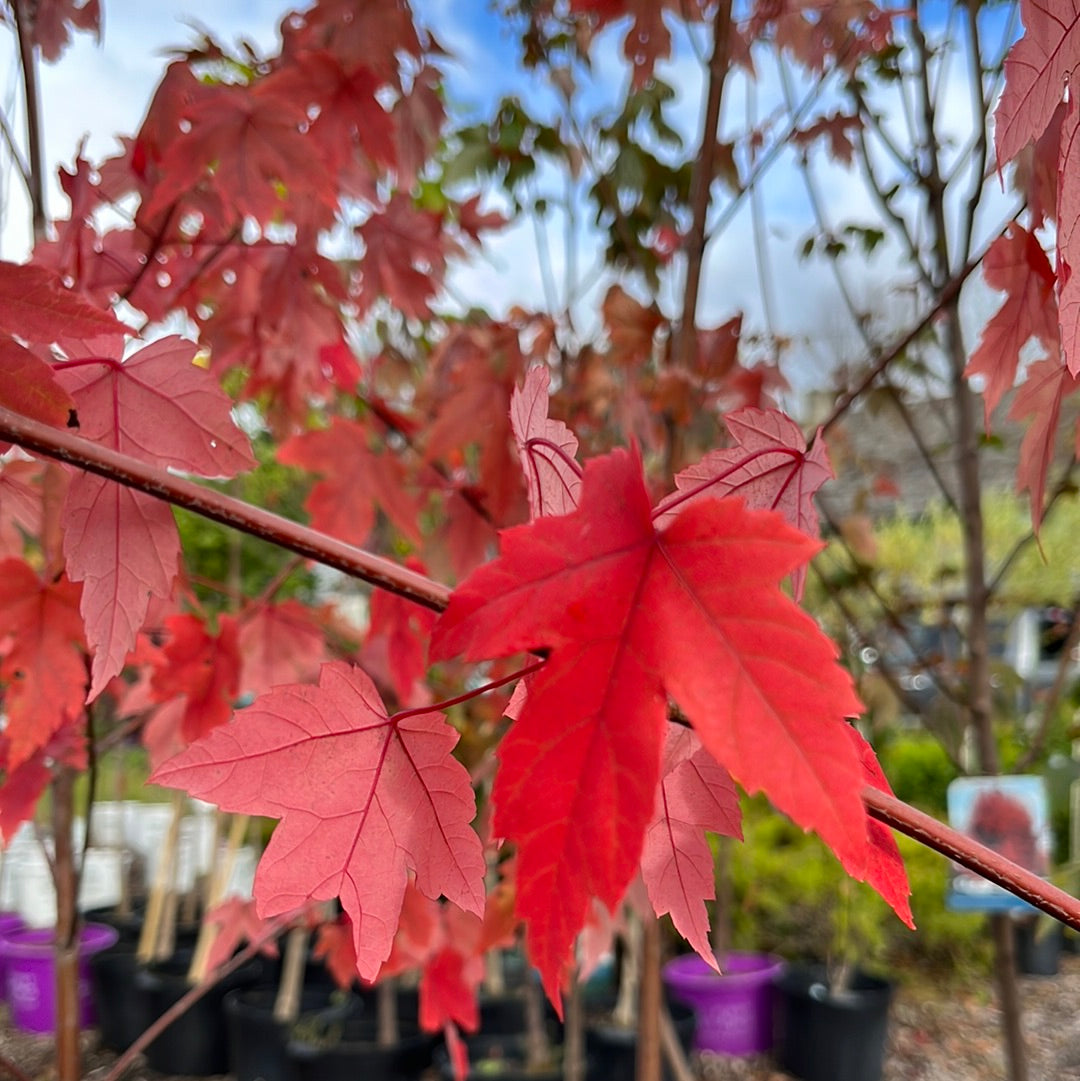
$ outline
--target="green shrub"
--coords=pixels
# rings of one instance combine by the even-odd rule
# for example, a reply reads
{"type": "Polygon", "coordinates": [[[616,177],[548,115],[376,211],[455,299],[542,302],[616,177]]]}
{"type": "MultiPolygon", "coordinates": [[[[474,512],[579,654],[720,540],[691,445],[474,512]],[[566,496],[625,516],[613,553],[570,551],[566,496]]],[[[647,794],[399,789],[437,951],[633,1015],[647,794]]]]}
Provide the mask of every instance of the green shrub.
{"type": "Polygon", "coordinates": [[[983,916],[948,912],[944,905],[948,866],[943,858],[908,838],[898,838],[913,891],[912,904],[917,930],[912,933],[868,885],[852,881],[816,836],[807,834],[760,799],[745,799],[744,804],[744,844],[733,845],[730,862],[733,886],[732,943],[735,948],[771,951],[790,959],[824,959],[833,963],[850,962],[900,978],[983,978],[989,971],[992,946],[983,916]]]}
{"type": "Polygon", "coordinates": [[[894,735],[886,740],[881,741],[877,749],[880,763],[898,798],[936,815],[944,815],[946,810],[946,796],[949,783],[958,776],[958,771],[937,739],[927,732],[917,731],[894,735]]]}

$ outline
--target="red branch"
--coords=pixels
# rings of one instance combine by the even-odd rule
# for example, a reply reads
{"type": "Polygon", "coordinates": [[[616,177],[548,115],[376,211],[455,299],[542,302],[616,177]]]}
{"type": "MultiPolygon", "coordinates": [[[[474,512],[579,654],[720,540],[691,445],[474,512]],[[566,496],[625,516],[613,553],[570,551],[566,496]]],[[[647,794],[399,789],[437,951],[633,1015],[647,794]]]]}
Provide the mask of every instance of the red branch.
{"type": "Polygon", "coordinates": [[[929,815],[887,794],[868,786],[862,792],[862,799],[870,816],[960,864],[1075,929],[1080,931],[1080,901],[1037,875],[1021,867],[971,838],[948,827],[929,815]]]}
{"type": "MultiPolygon", "coordinates": [[[[151,466],[123,454],[99,446],[65,430],[56,429],[0,407],[0,439],[7,439],[31,451],[57,458],[288,549],[441,612],[448,605],[449,588],[380,557],[328,537],[323,534],[151,466]]],[[[867,786],[861,794],[869,814],[1024,899],[1041,910],[1080,931],[1080,901],[946,825],[892,797],[867,786]]]]}
{"type": "Polygon", "coordinates": [[[266,511],[75,435],[0,408],[0,439],[8,439],[27,450],[55,458],[130,487],[316,561],[438,611],[446,607],[450,593],[446,587],[393,562],[266,511]]]}

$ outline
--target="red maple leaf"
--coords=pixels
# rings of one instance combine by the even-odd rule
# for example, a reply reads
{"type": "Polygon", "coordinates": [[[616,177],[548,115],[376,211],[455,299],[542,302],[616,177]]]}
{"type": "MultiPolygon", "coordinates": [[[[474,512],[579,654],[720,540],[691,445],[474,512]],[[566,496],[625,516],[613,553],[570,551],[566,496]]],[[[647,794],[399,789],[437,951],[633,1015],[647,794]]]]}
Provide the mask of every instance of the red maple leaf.
{"type": "MultiPolygon", "coordinates": [[[[808,453],[802,431],[789,417],[778,411],[747,407],[726,415],[723,420],[738,446],[710,452],[698,463],[680,472],[674,479],[679,493],[667,497],[658,507],[658,524],[665,524],[687,502],[695,499],[733,495],[742,498],[751,509],[778,510],[788,522],[813,538],[818,536],[818,518],[813,496],[823,484],[834,476],[820,431],[808,453]]],[[[796,599],[801,598],[806,572],[805,567],[799,567],[792,576],[796,599]]]]}
{"type": "Polygon", "coordinates": [[[21,559],[9,558],[0,562],[0,639],[9,639],[0,652],[0,680],[4,684],[3,705],[7,720],[4,735],[8,741],[7,768],[14,771],[44,745],[66,724],[82,716],[87,674],[83,626],[78,610],[80,588],[65,577],[44,583],[32,567],[21,559]]]}
{"type": "Polygon", "coordinates": [[[23,33],[28,33],[29,41],[40,48],[42,56],[48,62],[57,61],[69,41],[73,30],[80,30],[94,33],[100,40],[100,0],[38,0],[35,4],[28,6],[20,12],[20,23],[23,33]]]}
{"type": "Polygon", "coordinates": [[[166,210],[204,182],[239,219],[249,215],[262,223],[272,220],[286,209],[286,198],[300,207],[311,200],[330,209],[337,204],[332,175],[316,141],[306,135],[309,122],[305,99],[280,92],[272,77],[247,85],[217,84],[202,94],[185,112],[186,127],[174,133],[164,147],[159,166],[161,178],[151,191],[143,212],[151,217],[166,210]]]}
{"type": "Polygon", "coordinates": [[[851,165],[854,153],[854,145],[850,131],[859,131],[862,127],[862,119],[856,114],[844,114],[834,110],[831,114],[818,118],[806,127],[795,130],[792,134],[792,141],[804,151],[820,138],[826,140],[829,152],[833,159],[846,165],[851,165]]]}
{"type": "Polygon", "coordinates": [[[328,971],[337,986],[342,989],[349,989],[355,982],[358,975],[353,931],[351,921],[343,914],[335,920],[321,923],[316,931],[316,941],[312,951],[313,957],[324,961],[328,971]]]}
{"type": "Polygon", "coordinates": [[[816,830],[856,878],[866,878],[868,855],[866,814],[859,796],[864,773],[845,732],[845,719],[861,708],[829,638],[777,588],[780,579],[812,556],[819,546],[772,513],[748,510],[740,500],[694,500],[660,533],[654,525],[638,456],[618,451],[587,464],[581,506],[573,513],[504,531],[500,558],[476,571],[455,593],[436,627],[431,649],[433,661],[460,654],[471,660],[547,649],[548,661],[532,678],[520,717],[499,747],[500,765],[493,794],[495,832],[518,845],[518,914],[529,923],[530,953],[553,1000],[574,938],[583,925],[591,896],[614,909],[636,870],[656,795],[669,694],[689,716],[704,746],[748,792],[764,790],[774,804],[806,828],[816,830]]]}
{"type": "Polygon", "coordinates": [[[1060,358],[1053,357],[1036,362],[1029,367],[1024,382],[1018,390],[1007,415],[1014,420],[1031,418],[1021,444],[1016,490],[1029,492],[1034,530],[1038,531],[1042,518],[1047,475],[1055,454],[1055,446],[1062,400],[1080,389],[1080,379],[1070,373],[1060,358]]]}
{"type": "Polygon", "coordinates": [[[23,531],[29,536],[38,536],[42,519],[42,490],[38,482],[42,469],[41,463],[12,457],[0,462],[0,557],[7,556],[21,557],[25,546],[23,531]]]}
{"type": "MultiPolygon", "coordinates": [[[[52,366],[13,340],[0,337],[0,406],[47,424],[62,427],[68,424],[75,402],[64,388],[56,381],[52,366]]],[[[0,441],[0,453],[11,445],[0,441]]]]}
{"type": "Polygon", "coordinates": [[[344,541],[359,545],[366,542],[375,524],[377,506],[381,507],[400,532],[415,545],[421,542],[418,505],[405,492],[406,477],[400,458],[387,450],[377,453],[370,448],[370,436],[364,425],[339,417],[334,417],[330,428],[305,432],[290,438],[280,446],[277,456],[279,463],[305,468],[320,477],[309,493],[304,505],[310,516],[312,526],[344,541]]]}
{"type": "Polygon", "coordinates": [[[714,761],[691,729],[670,723],[667,728],[662,775],[653,816],[647,828],[641,864],[642,875],[654,910],[658,916],[670,914],[677,930],[707,963],[719,971],[708,937],[709,921],[704,901],[715,899],[715,870],[713,853],[705,836],[706,830],[741,839],[741,815],[736,788],[729,774],[714,761]]]}
{"type": "Polygon", "coordinates": [[[987,379],[984,394],[985,424],[989,431],[991,414],[1005,392],[1013,387],[1021,351],[1034,336],[1052,357],[1060,348],[1055,299],[1055,274],[1038,239],[1015,222],[992,243],[983,261],[984,276],[989,287],[1007,293],[1003,304],[986,324],[965,371],[968,376],[979,374],[987,379]]]}
{"type": "Polygon", "coordinates": [[[663,19],[664,8],[669,5],[659,0],[572,0],[571,10],[596,17],[598,30],[602,30],[605,26],[628,15],[633,21],[623,41],[624,55],[631,65],[635,90],[641,88],[651,77],[657,61],[667,59],[671,52],[671,35],[663,19]]]}
{"type": "MultiPolygon", "coordinates": [[[[147,462],[207,476],[230,476],[255,464],[245,437],[231,420],[229,400],[207,371],[193,363],[197,346],[178,337],[166,337],[125,359],[89,358],[58,366],[57,380],[74,398],[82,436],[147,462]]],[[[64,550],[71,579],[86,582],[81,606],[93,655],[92,699],[121,668],[146,614],[151,597],[169,595],[179,559],[179,539],[170,507],[160,501],[85,472],[72,479],[64,512],[64,550]]]]}
{"type": "Polygon", "coordinates": [[[153,698],[160,703],[183,696],[185,706],[177,719],[182,745],[191,743],[227,721],[232,713],[233,705],[239,691],[240,659],[237,622],[232,616],[218,616],[218,633],[212,636],[199,618],[191,615],[173,615],[165,620],[169,640],[154,661],[154,672],[151,683],[153,698]]]}
{"type": "Polygon", "coordinates": [[[457,949],[448,945],[437,952],[424,966],[419,985],[419,1023],[422,1030],[429,1032],[440,1032],[447,1022],[460,1024],[466,1031],[475,1032],[479,1027],[479,1011],[476,991],[484,975],[482,959],[468,957],[457,949]]]}
{"type": "Polygon", "coordinates": [[[435,415],[427,430],[425,457],[429,462],[445,456],[458,461],[466,448],[476,443],[479,448],[480,493],[485,508],[498,524],[520,520],[519,507],[524,501],[520,470],[511,450],[512,438],[509,408],[519,375],[525,368],[517,326],[507,323],[480,325],[458,324],[438,346],[428,364],[427,391],[434,404],[435,415]]]}
{"type": "Polygon", "coordinates": [[[386,206],[372,216],[355,231],[364,243],[365,253],[359,265],[362,277],[358,304],[363,315],[378,298],[385,298],[406,316],[421,319],[431,317],[430,301],[441,284],[447,251],[440,216],[430,211],[418,209],[405,194],[394,195],[386,206]]]}
{"type": "Polygon", "coordinates": [[[296,682],[312,682],[317,678],[319,667],[326,658],[325,636],[311,608],[292,598],[276,604],[261,604],[245,613],[241,620],[238,643],[242,659],[239,687],[245,693],[259,694],[277,685],[296,682]]]}
{"type": "Polygon", "coordinates": [[[280,819],[257,869],[254,891],[260,916],[289,912],[305,901],[339,897],[352,922],[359,975],[372,982],[390,953],[411,868],[419,890],[429,897],[445,896],[468,911],[483,911],[485,862],[479,839],[469,825],[475,814],[475,801],[466,770],[449,754],[459,738],[439,713],[388,717],[372,681],[360,670],[338,661],[323,666],[318,685],[277,688],[152,774],[153,782],[185,790],[233,812],[266,815],[280,819]]]}
{"type": "Polygon", "coordinates": [[[564,423],[548,417],[550,372],[546,368],[533,367],[526,374],[522,385],[515,388],[510,404],[510,419],[526,482],[532,518],[565,514],[576,508],[580,494],[581,474],[576,459],[578,439],[564,423]]]}
{"type": "MultiPolygon", "coordinates": [[[[909,903],[910,890],[897,843],[891,831],[882,824],[872,819],[866,819],[870,849],[867,864],[866,881],[882,895],[888,898],[900,918],[911,928],[915,926],[909,903]]],[[[871,747],[854,726],[847,725],[848,734],[863,766],[866,784],[889,795],[894,794],[871,747]]]]}
{"type": "Polygon", "coordinates": [[[17,336],[25,341],[46,343],[67,339],[92,340],[106,334],[122,335],[127,329],[109,313],[92,305],[79,295],[65,288],[57,274],[36,265],[19,265],[0,260],[0,331],[17,336]]]}
{"type": "MultiPolygon", "coordinates": [[[[205,920],[217,929],[207,960],[208,971],[212,971],[228,960],[242,943],[257,941],[267,933],[269,921],[258,918],[253,900],[233,895],[225,899],[206,912],[205,920]]],[[[259,952],[270,957],[278,957],[278,950],[275,942],[271,938],[260,945],[259,952]]]]}
{"type": "MultiPolygon", "coordinates": [[[[369,610],[369,630],[365,639],[362,659],[366,670],[371,671],[370,661],[383,672],[400,705],[411,707],[430,704],[430,693],[423,681],[427,670],[427,644],[437,616],[433,611],[385,590],[376,590],[371,596],[369,610]]],[[[418,560],[410,559],[405,564],[420,573],[427,572],[418,560]]]]}
{"type": "Polygon", "coordinates": [[[53,765],[65,764],[79,771],[87,769],[87,757],[84,725],[81,718],[65,725],[45,744],[17,766],[10,765],[10,742],[6,734],[0,734],[0,770],[4,774],[0,786],[0,838],[5,844],[11,841],[20,825],[32,819],[42,793],[53,777],[53,765]]]}
{"type": "Polygon", "coordinates": [[[1074,376],[1080,376],[1080,276],[1076,272],[1080,267],[1080,185],[1076,181],[1080,166],[1080,113],[1075,96],[1071,96],[1067,106],[1061,134],[1061,154],[1058,168],[1057,245],[1058,249],[1057,274],[1059,287],[1058,302],[1058,318],[1061,334],[1061,341],[1069,371],[1074,376]]]}
{"type": "Polygon", "coordinates": [[[1030,142],[1038,138],[1048,126],[1058,105],[1063,99],[1067,85],[1080,62],[1080,2],[1076,0],[1020,0],[1020,16],[1026,32],[1012,47],[1005,61],[1005,86],[995,113],[995,142],[999,168],[1012,159],[1030,142]]]}
{"type": "Polygon", "coordinates": [[[290,64],[271,75],[268,80],[280,96],[318,111],[311,128],[312,136],[320,145],[335,171],[340,170],[357,149],[361,149],[368,159],[385,167],[395,164],[395,125],[393,117],[383,108],[375,94],[382,83],[367,63],[347,65],[329,49],[317,49],[299,53],[290,64]]]}

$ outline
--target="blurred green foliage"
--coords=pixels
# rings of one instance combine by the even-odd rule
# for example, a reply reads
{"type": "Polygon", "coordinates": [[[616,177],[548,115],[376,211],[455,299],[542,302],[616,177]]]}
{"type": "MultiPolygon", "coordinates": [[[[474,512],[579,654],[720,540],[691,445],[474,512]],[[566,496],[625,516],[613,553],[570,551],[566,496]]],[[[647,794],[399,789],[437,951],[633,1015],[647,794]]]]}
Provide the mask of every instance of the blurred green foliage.
{"type": "MultiPolygon", "coordinates": [[[[235,584],[245,598],[257,597],[289,564],[298,561],[293,554],[267,542],[238,532],[177,507],[175,511],[188,574],[199,602],[209,611],[222,611],[237,607],[238,600],[221,591],[220,584],[235,584]]],[[[256,468],[228,482],[207,482],[212,486],[248,503],[295,521],[307,520],[302,505],[309,486],[302,471],[278,464],[274,457],[275,445],[267,434],[261,433],[253,438],[252,445],[258,464],[256,468]]],[[[293,596],[304,602],[313,601],[316,589],[316,579],[308,564],[298,563],[274,594],[279,601],[293,596]]]]}
{"type": "MultiPolygon", "coordinates": [[[[918,930],[911,932],[869,886],[851,880],[816,836],[804,832],[759,797],[743,799],[745,843],[732,845],[730,862],[735,898],[732,919],[732,943],[735,948],[770,951],[789,959],[825,959],[829,964],[854,963],[902,981],[918,982],[925,979],[971,981],[985,979],[991,970],[992,944],[984,916],[949,912],[944,904],[948,868],[945,859],[908,838],[898,838],[912,889],[912,907],[918,930]]],[[[908,759],[917,771],[921,749],[908,759]]],[[[929,775],[939,779],[941,771],[932,763],[929,775]]]]}

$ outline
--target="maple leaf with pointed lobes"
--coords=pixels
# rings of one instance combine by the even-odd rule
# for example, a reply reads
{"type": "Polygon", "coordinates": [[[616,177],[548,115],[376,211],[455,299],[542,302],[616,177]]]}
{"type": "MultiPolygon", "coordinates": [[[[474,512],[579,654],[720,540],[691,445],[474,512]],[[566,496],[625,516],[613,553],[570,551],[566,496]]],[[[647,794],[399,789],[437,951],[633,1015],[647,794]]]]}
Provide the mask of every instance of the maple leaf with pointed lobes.
{"type": "MultiPolygon", "coordinates": [[[[789,417],[778,411],[747,407],[725,415],[724,422],[738,446],[710,452],[699,462],[680,472],[674,479],[678,492],[665,498],[657,508],[659,526],[669,522],[682,506],[697,499],[736,495],[752,509],[778,510],[786,521],[811,537],[817,537],[819,528],[813,497],[823,484],[834,477],[822,435],[818,433],[809,452],[801,430],[789,417]]],[[[806,567],[798,567],[793,575],[795,598],[801,598],[806,576],[806,567]]]]}
{"type": "Polygon", "coordinates": [[[311,125],[311,133],[334,173],[343,168],[350,157],[359,149],[373,162],[383,166],[393,166],[396,160],[395,147],[396,123],[379,102],[376,93],[382,83],[366,62],[347,66],[327,48],[300,52],[290,64],[273,73],[267,80],[279,96],[317,110],[316,118],[311,125]]]}
{"type": "Polygon", "coordinates": [[[305,101],[282,94],[271,76],[249,85],[216,84],[186,111],[188,126],[165,145],[160,162],[160,178],[147,199],[145,213],[150,216],[163,212],[204,182],[240,220],[249,215],[264,224],[287,210],[287,200],[324,206],[329,220],[337,203],[332,171],[328,169],[318,144],[307,133],[309,121],[305,101]]]}
{"type": "Polygon", "coordinates": [[[844,114],[834,110],[830,115],[820,117],[806,127],[792,131],[792,141],[805,151],[819,139],[826,141],[830,156],[835,160],[845,165],[852,165],[854,150],[854,144],[850,132],[862,130],[862,119],[856,114],[844,114]]]}
{"type": "Polygon", "coordinates": [[[18,336],[25,341],[47,343],[66,338],[94,339],[104,334],[123,334],[127,328],[109,313],[92,305],[79,295],[65,288],[58,276],[51,271],[35,265],[20,265],[0,260],[0,332],[18,336]]]}
{"type": "Polygon", "coordinates": [[[257,869],[254,893],[261,917],[286,913],[306,901],[339,897],[353,924],[358,973],[367,981],[374,980],[391,950],[411,869],[418,887],[428,898],[443,895],[468,911],[483,912],[485,863],[479,839],[470,826],[476,803],[466,770],[450,756],[458,736],[437,713],[389,718],[370,677],[342,662],[324,664],[317,686],[289,686],[273,690],[152,774],[152,782],[182,789],[233,812],[264,815],[280,819],[257,869]]]}
{"type": "Polygon", "coordinates": [[[80,588],[65,577],[43,583],[32,567],[21,559],[11,558],[0,561],[0,639],[10,635],[9,645],[0,653],[0,681],[4,683],[3,702],[7,723],[3,733],[8,743],[6,768],[15,770],[41,748],[45,747],[59,729],[82,715],[86,678],[86,653],[82,622],[78,611],[80,588]]]}
{"type": "Polygon", "coordinates": [[[366,313],[377,299],[383,298],[407,317],[427,320],[431,315],[429,303],[441,285],[449,243],[443,234],[441,217],[434,212],[418,209],[407,195],[396,193],[384,207],[354,230],[363,242],[365,251],[359,263],[361,278],[358,302],[361,314],[366,313]]]}
{"type": "Polygon", "coordinates": [[[647,827],[641,864],[642,875],[656,916],[670,915],[677,930],[710,966],[720,971],[708,938],[709,924],[705,901],[715,899],[715,870],[713,854],[705,835],[706,830],[742,840],[738,794],[730,775],[714,761],[691,729],[668,722],[661,779],[652,820],[647,827]]]}
{"type": "MultiPolygon", "coordinates": [[[[174,335],[155,342],[124,360],[91,357],[57,366],[56,379],[74,398],[82,436],[150,463],[206,476],[230,476],[255,464],[245,436],[232,422],[230,401],[208,372],[192,363],[197,346],[174,335]]],[[[151,597],[168,596],[178,565],[180,544],[171,509],[161,501],[81,471],[72,479],[64,511],[64,550],[71,579],[86,582],[81,607],[93,656],[91,701],[121,668],[146,614],[151,597]]]]}
{"type": "Polygon", "coordinates": [[[1070,374],[1064,363],[1057,356],[1032,363],[1009,409],[1009,418],[1015,420],[1031,418],[1021,444],[1017,481],[1017,491],[1029,491],[1034,531],[1038,532],[1043,515],[1046,481],[1050,465],[1054,459],[1056,439],[1062,400],[1080,389],[1080,379],[1070,374]]]}
{"type": "Polygon", "coordinates": [[[276,604],[259,604],[254,611],[249,610],[241,617],[238,643],[242,661],[239,686],[244,693],[260,694],[274,686],[286,683],[315,681],[321,664],[327,659],[324,629],[316,622],[316,612],[293,598],[276,604]]]}
{"type": "Polygon", "coordinates": [[[303,468],[320,476],[304,503],[313,527],[349,543],[363,545],[375,524],[377,506],[381,507],[403,536],[417,546],[423,540],[418,526],[419,505],[405,493],[406,478],[400,458],[391,452],[376,453],[370,449],[370,434],[362,424],[335,416],[329,429],[313,430],[291,437],[279,447],[277,458],[280,463],[303,468]]]}
{"type": "Polygon", "coordinates": [[[460,654],[471,662],[521,651],[548,650],[548,662],[533,675],[520,717],[501,744],[493,798],[495,833],[514,841],[518,849],[518,915],[527,921],[530,952],[552,1000],[593,895],[613,910],[637,868],[657,789],[669,694],[684,711],[710,754],[749,792],[761,791],[804,828],[816,830],[854,877],[865,879],[869,856],[865,812],[860,797],[864,772],[845,732],[845,719],[862,709],[830,640],[778,587],[779,580],[810,558],[820,546],[769,512],[748,510],[740,500],[695,500],[659,534],[654,527],[639,456],[618,451],[587,463],[581,504],[575,513],[504,531],[499,559],[479,569],[455,591],[432,636],[433,661],[460,654]]]}
{"type": "Polygon", "coordinates": [[[1034,337],[1051,356],[1058,354],[1059,337],[1055,300],[1055,274],[1038,239],[1018,224],[1013,223],[992,244],[983,260],[984,277],[989,286],[1006,294],[1003,304],[986,324],[965,371],[967,377],[978,374],[987,379],[984,392],[985,426],[989,430],[991,413],[1014,382],[1022,348],[1034,337]]]}
{"type": "Polygon", "coordinates": [[[1055,111],[1065,95],[1066,86],[1080,62],[1080,0],[1020,0],[1020,16],[1025,29],[1025,35],[1012,46],[1005,60],[1005,85],[995,113],[995,142],[999,171],[1029,143],[1039,138],[1050,123],[1055,111]]]}
{"type": "Polygon", "coordinates": [[[581,487],[581,473],[576,461],[578,442],[572,431],[563,423],[548,417],[550,372],[545,367],[532,367],[526,374],[522,385],[514,390],[510,404],[511,425],[526,481],[532,518],[569,513],[577,506],[581,487]]]}
{"type": "Polygon", "coordinates": [[[160,703],[183,696],[184,706],[177,718],[181,743],[186,746],[229,720],[239,691],[240,659],[237,622],[232,616],[218,616],[218,633],[210,635],[202,621],[194,615],[169,616],[165,622],[169,640],[155,659],[151,685],[153,698],[160,703]]]}
{"type": "Polygon", "coordinates": [[[662,316],[655,306],[646,307],[617,285],[613,285],[608,291],[602,304],[602,312],[610,340],[611,346],[608,355],[614,363],[637,369],[648,363],[652,355],[654,334],[663,321],[662,316]]]}

